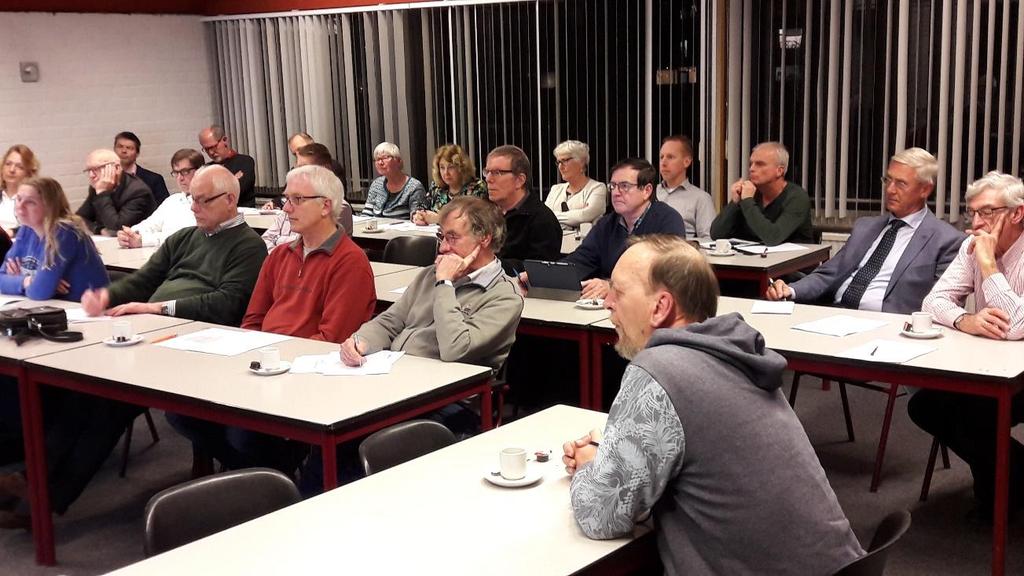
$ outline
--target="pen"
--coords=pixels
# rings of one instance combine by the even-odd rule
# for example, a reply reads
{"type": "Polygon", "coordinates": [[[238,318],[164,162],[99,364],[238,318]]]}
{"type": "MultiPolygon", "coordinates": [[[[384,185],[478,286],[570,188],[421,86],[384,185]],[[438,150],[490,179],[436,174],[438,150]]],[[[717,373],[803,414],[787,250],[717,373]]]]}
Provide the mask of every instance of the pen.
{"type": "Polygon", "coordinates": [[[165,335],[161,337],[155,339],[150,343],[154,344],[166,341],[174,338],[178,335],[176,333],[172,333],[172,334],[165,335]]]}
{"type": "Polygon", "coordinates": [[[589,443],[590,446],[599,447],[600,445],[600,443],[596,441],[591,440],[589,443]]]}
{"type": "Polygon", "coordinates": [[[359,342],[360,340],[357,334],[353,333],[352,336],[356,351],[360,354],[360,367],[365,363],[365,358],[359,350],[359,342]]]}
{"type": "Polygon", "coordinates": [[[760,256],[763,258],[766,258],[768,254],[768,247],[766,246],[760,256]]]}
{"type": "Polygon", "coordinates": [[[878,346],[875,346],[870,355],[873,356],[874,356],[878,349],[878,346]]]}

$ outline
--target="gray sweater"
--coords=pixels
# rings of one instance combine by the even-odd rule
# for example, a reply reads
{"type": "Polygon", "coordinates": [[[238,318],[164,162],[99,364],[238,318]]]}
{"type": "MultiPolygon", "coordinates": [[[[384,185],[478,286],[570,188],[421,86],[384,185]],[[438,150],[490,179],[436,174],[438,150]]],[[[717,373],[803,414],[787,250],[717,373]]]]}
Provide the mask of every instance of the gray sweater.
{"type": "Polygon", "coordinates": [[[512,346],[524,303],[512,279],[502,273],[500,261],[496,259],[472,277],[464,277],[455,282],[455,286],[435,285],[435,266],[426,267],[407,288],[399,300],[384,312],[361,327],[355,334],[367,344],[369,354],[383,349],[400,350],[418,356],[438,359],[449,362],[461,362],[500,368],[512,346]]]}
{"type": "Polygon", "coordinates": [[[779,390],[785,359],[765,347],[763,337],[734,313],[683,328],[658,330],[628,368],[621,389],[611,409],[603,441],[594,461],[580,468],[571,482],[571,498],[577,521],[588,537],[611,538],[630,533],[635,523],[653,512],[661,558],[667,574],[722,574],[829,575],[864,554],[834,494],[801,425],[779,390]]]}

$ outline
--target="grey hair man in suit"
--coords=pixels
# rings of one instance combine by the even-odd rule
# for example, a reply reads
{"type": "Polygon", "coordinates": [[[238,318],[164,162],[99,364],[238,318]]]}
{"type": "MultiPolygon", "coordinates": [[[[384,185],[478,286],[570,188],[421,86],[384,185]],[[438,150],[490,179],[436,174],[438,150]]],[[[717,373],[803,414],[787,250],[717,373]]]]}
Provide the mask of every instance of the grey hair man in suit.
{"type": "Polygon", "coordinates": [[[934,156],[921,148],[911,148],[893,155],[883,179],[885,205],[889,215],[858,218],[845,246],[834,257],[807,276],[790,285],[778,279],[769,288],[765,296],[770,300],[791,299],[808,303],[829,303],[848,308],[900,313],[919,311],[924,298],[955,257],[965,235],[937,217],[927,208],[927,200],[934,189],[937,162],[934,156]]]}

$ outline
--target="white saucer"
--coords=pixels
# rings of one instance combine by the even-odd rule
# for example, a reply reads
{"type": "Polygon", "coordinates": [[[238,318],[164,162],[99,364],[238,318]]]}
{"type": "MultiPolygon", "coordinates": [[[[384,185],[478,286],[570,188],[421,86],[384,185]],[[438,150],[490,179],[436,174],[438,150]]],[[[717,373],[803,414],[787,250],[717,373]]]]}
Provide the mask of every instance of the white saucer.
{"type": "Polygon", "coordinates": [[[919,333],[904,329],[901,329],[901,335],[914,339],[931,339],[938,338],[943,336],[943,331],[941,327],[933,326],[931,331],[919,333]]]}
{"type": "Polygon", "coordinates": [[[726,257],[736,255],[738,252],[735,250],[730,249],[728,252],[721,253],[711,250],[707,250],[706,253],[707,256],[718,257],[726,257]]]}
{"type": "Polygon", "coordinates": [[[384,228],[376,228],[378,229],[371,230],[365,229],[361,232],[371,234],[376,234],[384,232],[384,228]]]}
{"type": "Polygon", "coordinates": [[[278,375],[289,371],[291,366],[290,362],[284,361],[280,361],[278,367],[272,370],[258,369],[249,368],[249,371],[260,376],[269,376],[278,375]]]}
{"type": "Polygon", "coordinates": [[[143,342],[144,338],[141,334],[137,334],[127,340],[122,342],[118,342],[114,340],[111,336],[101,342],[105,344],[112,347],[125,347],[134,345],[143,342]]]}
{"type": "Polygon", "coordinates": [[[516,480],[510,480],[506,479],[499,474],[491,474],[498,471],[490,468],[486,469],[483,475],[484,479],[497,486],[509,488],[516,488],[528,486],[537,483],[543,476],[543,468],[540,466],[532,466],[528,464],[526,474],[523,478],[516,480]]]}
{"type": "Polygon", "coordinates": [[[599,310],[604,308],[604,299],[580,299],[575,302],[575,306],[582,309],[591,310],[599,310]]]}

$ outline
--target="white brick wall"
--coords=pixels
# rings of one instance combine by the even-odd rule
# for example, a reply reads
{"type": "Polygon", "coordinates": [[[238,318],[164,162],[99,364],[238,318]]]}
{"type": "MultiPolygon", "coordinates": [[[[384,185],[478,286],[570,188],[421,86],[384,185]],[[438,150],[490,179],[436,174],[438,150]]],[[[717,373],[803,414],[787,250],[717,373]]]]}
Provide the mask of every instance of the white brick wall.
{"type": "Polygon", "coordinates": [[[41,173],[60,180],[74,209],[84,200],[89,184],[82,172],[86,155],[95,148],[112,147],[114,135],[123,130],[134,131],[143,143],[139,164],[164,175],[171,193],[177,188],[169,176],[171,155],[182,146],[198,149],[197,133],[214,119],[213,78],[208,60],[204,30],[199,17],[107,14],[3,13],[0,17],[0,155],[13,143],[28,144],[42,163],[41,173]],[[21,83],[19,76],[20,61],[38,62],[41,76],[38,83],[21,83]]]}

